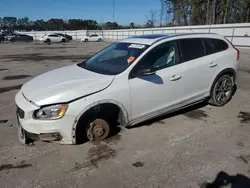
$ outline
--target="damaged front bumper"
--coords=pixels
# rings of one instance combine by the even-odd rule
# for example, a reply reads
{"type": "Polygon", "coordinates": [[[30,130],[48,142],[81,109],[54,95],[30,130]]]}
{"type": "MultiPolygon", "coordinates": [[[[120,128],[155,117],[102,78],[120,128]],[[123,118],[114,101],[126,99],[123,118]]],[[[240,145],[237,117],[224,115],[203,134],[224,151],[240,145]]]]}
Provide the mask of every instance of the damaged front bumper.
{"type": "Polygon", "coordinates": [[[33,114],[35,110],[39,109],[40,108],[36,106],[25,99],[20,91],[17,94],[15,99],[17,107],[17,120],[22,132],[24,132],[27,137],[33,140],[56,141],[57,141],[61,144],[74,144],[74,140],[72,136],[72,128],[75,118],[73,115],[66,114],[63,118],[56,120],[37,120],[33,118],[33,114]]]}
{"type": "Polygon", "coordinates": [[[54,133],[46,133],[38,134],[30,133],[26,131],[25,132],[26,136],[31,139],[35,141],[41,140],[42,141],[61,141],[62,139],[62,137],[58,132],[54,133]]]}

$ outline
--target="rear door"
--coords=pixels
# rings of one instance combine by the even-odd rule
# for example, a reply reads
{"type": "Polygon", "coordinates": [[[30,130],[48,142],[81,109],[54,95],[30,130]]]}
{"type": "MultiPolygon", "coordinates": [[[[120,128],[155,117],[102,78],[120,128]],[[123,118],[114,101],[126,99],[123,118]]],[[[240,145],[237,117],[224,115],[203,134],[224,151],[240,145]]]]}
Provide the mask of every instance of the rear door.
{"type": "Polygon", "coordinates": [[[28,39],[27,35],[20,35],[20,41],[27,41],[28,39]]]}
{"type": "Polygon", "coordinates": [[[98,39],[98,35],[94,34],[90,36],[92,42],[93,41],[97,41],[98,39]]]}
{"type": "Polygon", "coordinates": [[[213,54],[209,55],[205,47],[205,44],[202,38],[188,38],[179,40],[180,49],[181,53],[181,64],[182,64],[180,68],[182,77],[185,82],[183,85],[183,90],[184,94],[182,100],[184,104],[194,102],[203,98],[209,95],[210,88],[210,84],[214,77],[214,69],[217,65],[213,60],[213,54]]]}

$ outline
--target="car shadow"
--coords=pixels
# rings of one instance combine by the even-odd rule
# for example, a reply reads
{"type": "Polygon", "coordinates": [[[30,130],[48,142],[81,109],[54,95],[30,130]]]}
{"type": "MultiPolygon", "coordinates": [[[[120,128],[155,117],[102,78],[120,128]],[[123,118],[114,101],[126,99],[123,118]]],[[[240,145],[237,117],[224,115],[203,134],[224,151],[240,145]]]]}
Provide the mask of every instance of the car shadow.
{"type": "MultiPolygon", "coordinates": [[[[202,108],[208,105],[207,101],[204,101],[194,105],[175,112],[160,116],[156,118],[154,118],[150,120],[145,121],[139,124],[135,125],[128,129],[135,128],[137,128],[143,126],[150,126],[155,123],[158,123],[165,124],[162,120],[173,117],[179,115],[185,115],[189,118],[196,119],[207,117],[207,116],[204,111],[198,109],[202,108]]],[[[119,140],[121,135],[119,134],[121,130],[121,128],[118,123],[113,125],[109,135],[104,141],[107,142],[111,142],[117,141],[119,140]]],[[[76,132],[76,138],[78,138],[76,142],[77,145],[80,145],[85,143],[89,141],[87,138],[82,135],[81,134],[86,131],[84,127],[85,126],[78,126],[76,132]]],[[[99,143],[97,142],[93,141],[95,142],[93,143],[99,143]]]]}
{"type": "Polygon", "coordinates": [[[223,171],[222,171],[218,173],[214,181],[212,182],[205,182],[200,185],[200,188],[222,188],[231,184],[231,188],[249,188],[250,186],[250,180],[247,176],[240,174],[232,175],[232,176],[227,173],[223,171]]]}
{"type": "Polygon", "coordinates": [[[23,61],[21,62],[28,61],[36,61],[34,62],[40,61],[44,61],[48,60],[52,61],[69,60],[81,60],[88,59],[92,56],[90,55],[77,55],[67,56],[63,55],[51,56],[39,53],[33,53],[31,54],[20,54],[4,55],[0,57],[0,60],[5,60],[6,62],[19,61],[23,61]]]}
{"type": "Polygon", "coordinates": [[[163,115],[160,116],[149,120],[147,120],[143,122],[138,124],[131,127],[129,128],[137,128],[143,126],[150,126],[155,123],[159,123],[164,124],[164,122],[162,120],[166,119],[180,115],[187,115],[185,116],[195,119],[199,119],[200,117],[198,116],[205,117],[203,116],[207,117],[207,115],[203,112],[205,111],[197,110],[204,107],[208,105],[208,103],[205,99],[205,101],[198,103],[189,107],[187,107],[183,109],[170,113],[163,115]],[[199,112],[199,114],[196,114],[195,111],[199,112]],[[193,112],[195,113],[191,113],[192,112],[193,112]]]}

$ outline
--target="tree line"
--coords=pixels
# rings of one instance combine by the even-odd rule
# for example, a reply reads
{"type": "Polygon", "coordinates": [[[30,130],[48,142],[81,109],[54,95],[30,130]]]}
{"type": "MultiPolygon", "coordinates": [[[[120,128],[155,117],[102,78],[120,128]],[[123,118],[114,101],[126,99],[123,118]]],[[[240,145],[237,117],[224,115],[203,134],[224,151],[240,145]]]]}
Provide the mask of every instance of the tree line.
{"type": "Polygon", "coordinates": [[[159,0],[161,5],[158,10],[150,10],[149,15],[146,15],[146,23],[142,25],[135,25],[134,21],[127,25],[122,25],[115,22],[98,23],[96,20],[71,19],[67,20],[53,18],[46,21],[42,20],[37,20],[33,21],[26,17],[22,18],[10,17],[6,17],[0,18],[0,29],[7,30],[24,30],[28,31],[33,30],[37,31],[58,30],[90,30],[113,29],[143,28],[154,27],[170,26],[193,25],[208,25],[215,24],[238,23],[245,23],[250,21],[250,0],[159,0]]]}
{"type": "Polygon", "coordinates": [[[250,0],[160,0],[161,4],[160,17],[160,25],[164,25],[163,21],[165,15],[166,25],[208,25],[215,24],[238,23],[245,23],[250,21],[250,0]]]}
{"type": "Polygon", "coordinates": [[[93,20],[73,19],[66,20],[54,18],[50,19],[46,21],[42,20],[43,19],[34,21],[31,20],[30,21],[28,17],[21,18],[11,17],[2,17],[4,18],[0,18],[0,29],[5,30],[22,30],[29,31],[33,30],[38,31],[59,30],[88,30],[109,29],[116,29],[121,28],[126,26],[119,26],[118,23],[114,22],[107,22],[103,24],[98,24],[97,21],[93,20]]]}

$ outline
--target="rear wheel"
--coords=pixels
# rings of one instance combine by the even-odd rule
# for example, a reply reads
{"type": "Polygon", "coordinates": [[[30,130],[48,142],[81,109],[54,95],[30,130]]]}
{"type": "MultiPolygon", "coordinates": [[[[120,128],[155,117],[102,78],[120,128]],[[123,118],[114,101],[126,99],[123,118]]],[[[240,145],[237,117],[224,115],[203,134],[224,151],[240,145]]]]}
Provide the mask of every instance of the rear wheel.
{"type": "Polygon", "coordinates": [[[229,102],[231,99],[233,94],[233,90],[235,83],[234,85],[234,80],[231,75],[225,74],[218,78],[217,80],[212,87],[210,95],[209,104],[217,106],[222,106],[229,102]]]}
{"type": "Polygon", "coordinates": [[[64,39],[62,39],[62,42],[65,43],[67,41],[64,39]]]}
{"type": "Polygon", "coordinates": [[[100,38],[99,37],[98,42],[101,42],[103,40],[100,38]]]}

